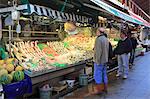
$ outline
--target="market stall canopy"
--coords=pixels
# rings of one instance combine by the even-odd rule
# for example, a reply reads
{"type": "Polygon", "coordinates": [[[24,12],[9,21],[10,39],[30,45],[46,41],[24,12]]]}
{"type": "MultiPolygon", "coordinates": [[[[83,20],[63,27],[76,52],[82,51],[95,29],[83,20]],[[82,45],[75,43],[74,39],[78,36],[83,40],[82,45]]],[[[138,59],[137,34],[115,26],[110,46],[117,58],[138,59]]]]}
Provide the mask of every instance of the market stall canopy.
{"type": "Polygon", "coordinates": [[[134,18],[138,20],[142,21],[145,26],[150,27],[150,23],[145,20],[141,17],[132,12],[133,11],[128,10],[129,14],[134,18]]]}
{"type": "MultiPolygon", "coordinates": [[[[22,14],[26,15],[30,15],[34,13],[35,13],[40,16],[45,16],[50,17],[54,19],[62,20],[66,20],[67,22],[67,20],[74,21],[82,23],[88,23],[91,18],[85,16],[77,15],[73,14],[75,13],[66,13],[54,10],[50,8],[37,5],[27,4],[23,5],[19,5],[16,9],[21,12],[22,12],[22,14]]],[[[4,14],[9,13],[13,11],[15,9],[12,7],[8,7],[6,8],[1,8],[0,10],[0,14],[6,15],[4,14]]]]}
{"type": "Polygon", "coordinates": [[[127,14],[121,11],[120,11],[117,9],[107,4],[100,0],[89,0],[91,1],[99,6],[109,12],[113,14],[118,17],[130,22],[141,25],[145,25],[144,24],[142,21],[138,20],[127,14]]]}

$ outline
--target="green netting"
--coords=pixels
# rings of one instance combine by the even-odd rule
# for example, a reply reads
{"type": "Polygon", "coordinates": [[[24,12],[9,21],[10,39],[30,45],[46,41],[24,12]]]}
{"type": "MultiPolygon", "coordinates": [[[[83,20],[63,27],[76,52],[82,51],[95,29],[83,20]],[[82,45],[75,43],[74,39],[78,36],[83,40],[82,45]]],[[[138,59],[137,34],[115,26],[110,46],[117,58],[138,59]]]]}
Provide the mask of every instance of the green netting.
{"type": "Polygon", "coordinates": [[[52,65],[52,66],[59,67],[66,67],[66,64],[61,64],[57,62],[53,64],[52,65]]]}
{"type": "Polygon", "coordinates": [[[60,67],[66,67],[68,65],[64,64],[59,64],[60,67]]]}
{"type": "Polygon", "coordinates": [[[64,42],[64,47],[67,48],[69,47],[69,43],[68,42],[64,42]]]}
{"type": "Polygon", "coordinates": [[[45,48],[45,47],[49,47],[45,44],[38,44],[38,46],[40,49],[41,50],[45,48]]]}
{"type": "Polygon", "coordinates": [[[32,63],[31,66],[31,68],[37,68],[38,67],[38,63],[32,63]]]}
{"type": "Polygon", "coordinates": [[[55,56],[52,54],[47,54],[48,56],[53,57],[55,56]]]}

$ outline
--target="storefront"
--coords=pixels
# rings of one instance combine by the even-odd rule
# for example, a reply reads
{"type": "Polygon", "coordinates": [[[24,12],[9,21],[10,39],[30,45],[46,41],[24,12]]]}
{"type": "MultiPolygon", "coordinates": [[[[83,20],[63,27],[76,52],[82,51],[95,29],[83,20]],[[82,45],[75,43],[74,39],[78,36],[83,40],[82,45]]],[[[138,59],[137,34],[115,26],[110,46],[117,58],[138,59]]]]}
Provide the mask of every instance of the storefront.
{"type": "MultiPolygon", "coordinates": [[[[121,26],[120,20],[123,19],[131,23],[143,25],[143,22],[132,18],[132,17],[117,10],[113,8],[108,5],[96,0],[90,0],[97,4],[101,7],[107,11],[112,15],[112,14],[116,16],[118,20],[110,20],[103,17],[99,17],[99,24],[96,23],[91,25],[92,18],[85,16],[78,15],[71,13],[67,13],[54,10],[50,8],[45,7],[31,4],[19,5],[16,9],[20,12],[20,16],[19,20],[13,21],[15,25],[11,26],[11,30],[8,30],[8,28],[5,24],[5,19],[10,17],[12,10],[13,12],[13,7],[4,8],[0,10],[0,14],[3,18],[2,17],[2,22],[0,21],[2,28],[3,36],[6,41],[6,47],[8,52],[11,46],[10,56],[18,60],[19,65],[23,67],[25,74],[31,78],[32,84],[32,90],[33,88],[32,94],[37,94],[38,90],[37,91],[38,87],[48,83],[51,87],[55,86],[57,82],[64,80],[69,80],[67,79],[75,80],[75,85],[79,84],[78,83],[78,78],[80,73],[85,73],[85,68],[88,61],[92,59],[93,54],[93,50],[95,39],[95,31],[98,26],[107,27],[106,31],[108,34],[109,39],[113,46],[114,49],[119,39],[120,30],[116,28],[121,26]],[[21,26],[21,30],[17,34],[15,29],[21,26]],[[9,40],[9,45],[7,42],[9,36],[11,36],[9,40]],[[7,35],[9,31],[12,35],[7,35]],[[116,27],[112,25],[117,23],[116,27]]],[[[117,69],[116,60],[117,58],[113,57],[114,63],[108,66],[109,71],[117,69]]],[[[55,92],[54,97],[62,94],[56,93],[55,92]]]]}

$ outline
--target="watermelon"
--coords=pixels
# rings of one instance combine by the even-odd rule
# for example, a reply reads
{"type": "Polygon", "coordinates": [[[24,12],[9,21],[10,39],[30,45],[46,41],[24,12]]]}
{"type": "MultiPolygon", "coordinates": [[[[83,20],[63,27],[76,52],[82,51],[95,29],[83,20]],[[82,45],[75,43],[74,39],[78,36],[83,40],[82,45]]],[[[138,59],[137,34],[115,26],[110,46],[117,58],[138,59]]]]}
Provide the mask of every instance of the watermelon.
{"type": "Polygon", "coordinates": [[[24,72],[20,71],[15,71],[13,77],[14,81],[20,81],[24,79],[24,72]]]}
{"type": "Polygon", "coordinates": [[[0,79],[0,84],[10,84],[11,82],[11,80],[9,76],[7,75],[9,74],[5,74],[1,76],[0,79]]]}

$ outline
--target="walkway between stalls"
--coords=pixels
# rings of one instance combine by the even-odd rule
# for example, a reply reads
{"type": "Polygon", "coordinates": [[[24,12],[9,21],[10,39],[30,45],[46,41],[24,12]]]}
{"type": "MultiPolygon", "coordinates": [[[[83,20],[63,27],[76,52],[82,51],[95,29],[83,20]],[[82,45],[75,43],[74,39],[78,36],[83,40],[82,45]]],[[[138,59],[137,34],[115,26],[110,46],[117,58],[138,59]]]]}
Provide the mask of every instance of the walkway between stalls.
{"type": "Polygon", "coordinates": [[[91,82],[88,86],[80,88],[71,93],[59,99],[150,99],[150,52],[149,52],[144,55],[146,56],[141,56],[135,59],[135,66],[130,70],[129,74],[128,79],[124,80],[120,78],[118,80],[114,75],[116,74],[114,74],[110,77],[116,78],[112,80],[110,80],[108,90],[108,94],[98,95],[91,95],[91,94],[94,90],[94,84],[92,83],[91,82]]]}

